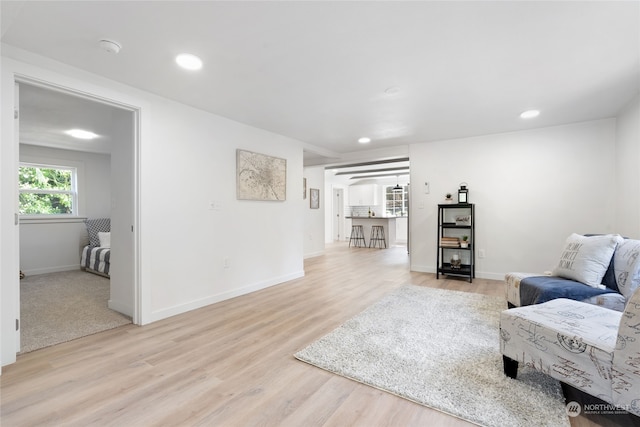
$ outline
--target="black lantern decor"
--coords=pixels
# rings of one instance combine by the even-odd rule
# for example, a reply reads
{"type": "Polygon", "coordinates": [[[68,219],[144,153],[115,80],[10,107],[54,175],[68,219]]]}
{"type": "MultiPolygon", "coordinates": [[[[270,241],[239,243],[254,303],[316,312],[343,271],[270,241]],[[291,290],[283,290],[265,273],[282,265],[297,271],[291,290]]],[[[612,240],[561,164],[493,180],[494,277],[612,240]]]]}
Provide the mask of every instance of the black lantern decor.
{"type": "Polygon", "coordinates": [[[468,190],[466,186],[467,184],[466,182],[462,182],[458,191],[458,203],[462,204],[466,204],[469,203],[468,194],[468,190]]]}

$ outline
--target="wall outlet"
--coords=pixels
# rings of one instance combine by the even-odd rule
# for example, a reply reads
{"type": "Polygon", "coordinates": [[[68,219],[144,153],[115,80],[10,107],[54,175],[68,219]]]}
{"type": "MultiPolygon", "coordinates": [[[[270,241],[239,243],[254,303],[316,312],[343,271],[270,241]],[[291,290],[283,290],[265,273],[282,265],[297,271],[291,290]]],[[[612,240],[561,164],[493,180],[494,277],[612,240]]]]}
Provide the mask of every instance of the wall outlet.
{"type": "Polygon", "coordinates": [[[485,250],[483,249],[479,249],[478,254],[478,258],[485,258],[485,250]]]}
{"type": "Polygon", "coordinates": [[[223,260],[223,266],[226,270],[227,269],[231,267],[231,263],[229,257],[224,257],[223,260]]]}

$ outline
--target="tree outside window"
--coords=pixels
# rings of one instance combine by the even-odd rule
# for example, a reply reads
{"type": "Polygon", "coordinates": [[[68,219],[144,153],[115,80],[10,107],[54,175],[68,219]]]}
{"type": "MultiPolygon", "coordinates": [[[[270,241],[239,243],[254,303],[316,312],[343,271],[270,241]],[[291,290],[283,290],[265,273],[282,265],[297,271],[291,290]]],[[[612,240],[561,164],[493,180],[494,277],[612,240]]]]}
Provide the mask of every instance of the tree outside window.
{"type": "Polygon", "coordinates": [[[404,216],[408,215],[408,186],[403,186],[401,191],[394,192],[393,189],[394,186],[385,186],[385,200],[386,216],[404,216]]]}
{"type": "Polygon", "coordinates": [[[76,168],[44,165],[21,163],[19,167],[19,213],[26,216],[37,215],[77,215],[76,168]]]}

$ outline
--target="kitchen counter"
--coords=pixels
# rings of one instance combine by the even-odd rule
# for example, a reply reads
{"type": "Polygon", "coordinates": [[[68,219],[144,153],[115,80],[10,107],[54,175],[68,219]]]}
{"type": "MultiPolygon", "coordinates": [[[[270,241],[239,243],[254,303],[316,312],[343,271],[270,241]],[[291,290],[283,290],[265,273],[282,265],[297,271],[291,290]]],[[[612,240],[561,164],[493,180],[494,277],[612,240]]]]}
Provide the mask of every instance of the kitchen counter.
{"type": "MultiPolygon", "coordinates": [[[[386,240],[387,247],[389,247],[396,244],[396,218],[399,217],[364,216],[360,217],[356,216],[350,216],[345,219],[350,219],[353,225],[362,225],[363,227],[364,236],[368,246],[370,241],[371,229],[372,225],[379,225],[383,226],[386,240]]],[[[405,216],[400,218],[406,218],[405,216]]]]}
{"type": "Polygon", "coordinates": [[[407,218],[407,216],[370,216],[372,217],[364,216],[348,216],[344,218],[351,219],[390,219],[403,218],[407,218]]]}

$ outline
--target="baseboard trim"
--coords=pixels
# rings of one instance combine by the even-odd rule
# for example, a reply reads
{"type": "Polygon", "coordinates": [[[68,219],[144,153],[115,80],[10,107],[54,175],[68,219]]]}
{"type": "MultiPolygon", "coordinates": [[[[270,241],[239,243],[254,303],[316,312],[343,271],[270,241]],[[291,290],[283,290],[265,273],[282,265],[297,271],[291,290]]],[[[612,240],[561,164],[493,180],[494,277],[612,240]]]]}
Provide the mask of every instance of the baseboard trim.
{"type": "Polygon", "coordinates": [[[229,299],[247,294],[302,277],[304,277],[304,271],[297,272],[248,285],[235,289],[206,297],[186,303],[170,307],[160,310],[152,312],[150,316],[150,323],[177,315],[200,308],[229,299]]]}
{"type": "Polygon", "coordinates": [[[65,266],[49,267],[36,269],[22,270],[25,275],[29,276],[45,274],[60,272],[67,271],[80,270],[81,268],[80,264],[75,265],[69,265],[65,266]]]}
{"type": "MultiPolygon", "coordinates": [[[[475,278],[479,278],[493,280],[497,280],[501,281],[504,280],[505,273],[484,272],[476,270],[475,278]]],[[[435,266],[411,265],[411,271],[430,273],[435,274],[436,272],[435,266]]]]}
{"type": "Polygon", "coordinates": [[[320,251],[319,251],[311,253],[305,254],[303,258],[306,259],[315,257],[319,256],[324,255],[324,250],[320,251]]]}
{"type": "Polygon", "coordinates": [[[133,308],[126,304],[116,301],[110,299],[108,302],[108,307],[112,310],[116,311],[124,315],[132,318],[133,308]]]}

